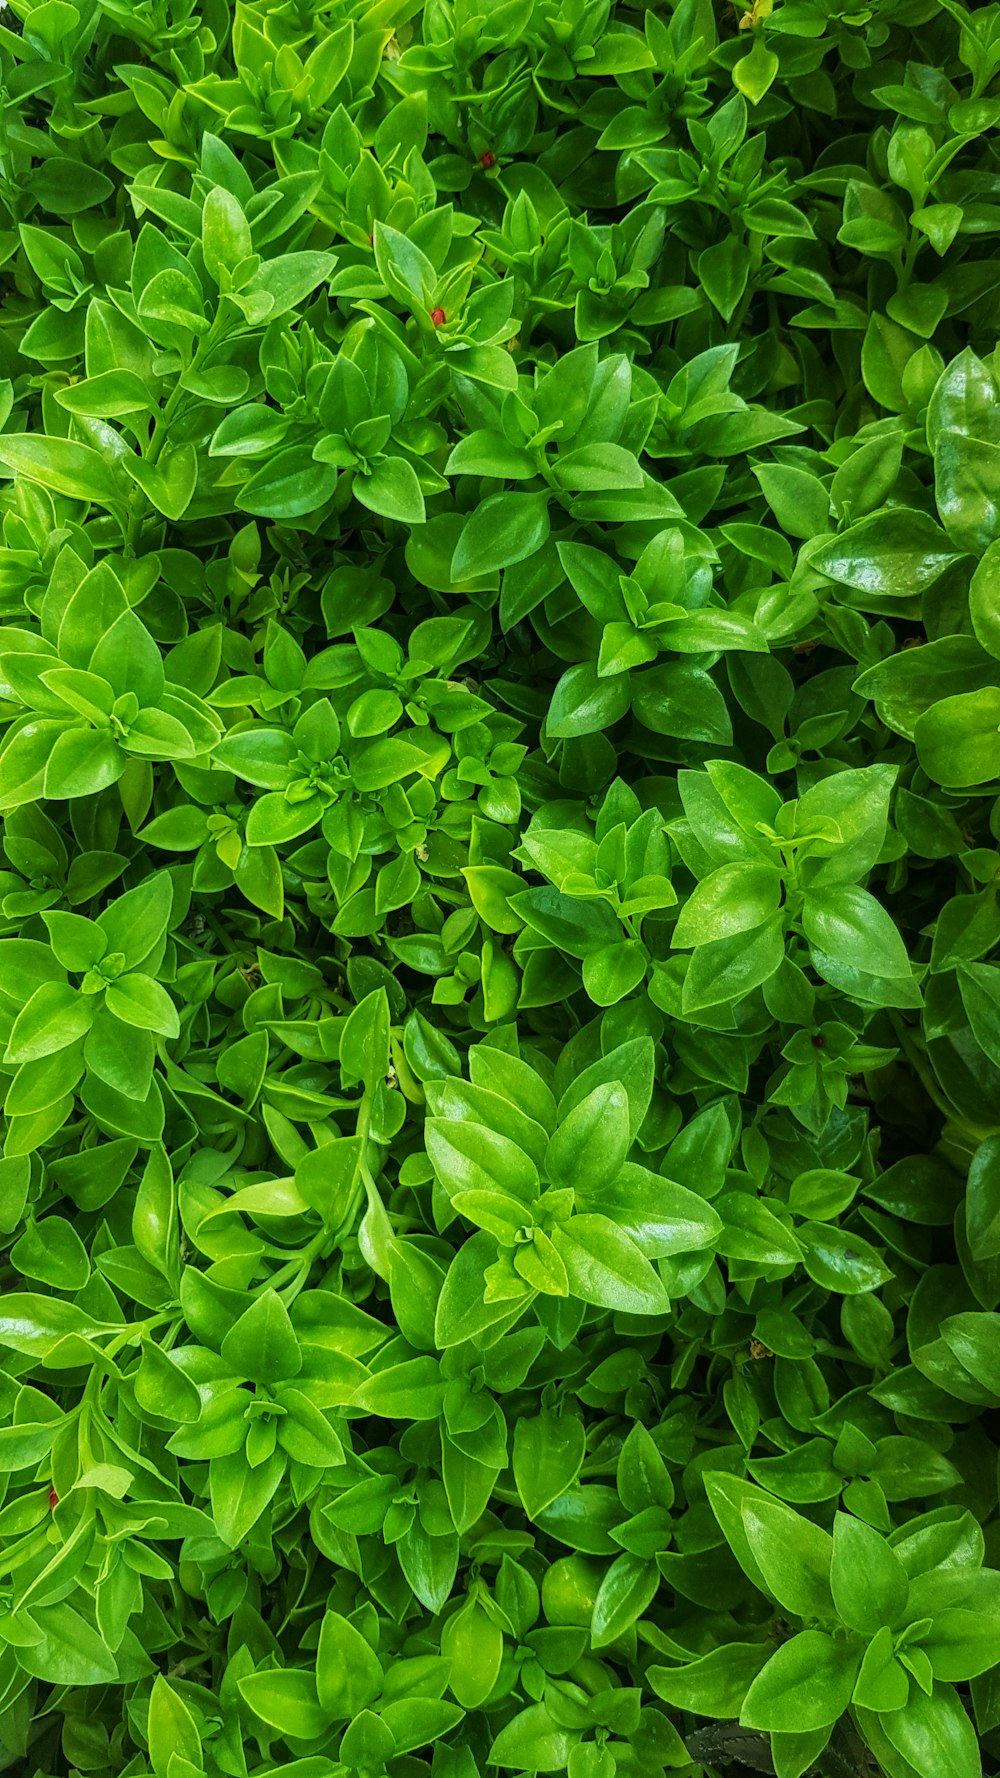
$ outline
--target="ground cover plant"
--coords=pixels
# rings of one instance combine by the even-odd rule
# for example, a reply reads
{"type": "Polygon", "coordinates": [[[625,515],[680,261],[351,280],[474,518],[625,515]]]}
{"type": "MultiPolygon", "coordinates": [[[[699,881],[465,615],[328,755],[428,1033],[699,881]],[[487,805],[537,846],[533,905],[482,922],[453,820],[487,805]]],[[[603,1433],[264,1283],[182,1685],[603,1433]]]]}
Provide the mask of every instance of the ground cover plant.
{"type": "Polygon", "coordinates": [[[569,1778],[972,1778],[1000,1771],[1000,352],[1000,6],[932,0],[664,0],[650,10],[583,0],[12,0],[0,12],[0,1078],[0,1770],[31,1778],[455,1778],[567,1772],[569,1778]]]}

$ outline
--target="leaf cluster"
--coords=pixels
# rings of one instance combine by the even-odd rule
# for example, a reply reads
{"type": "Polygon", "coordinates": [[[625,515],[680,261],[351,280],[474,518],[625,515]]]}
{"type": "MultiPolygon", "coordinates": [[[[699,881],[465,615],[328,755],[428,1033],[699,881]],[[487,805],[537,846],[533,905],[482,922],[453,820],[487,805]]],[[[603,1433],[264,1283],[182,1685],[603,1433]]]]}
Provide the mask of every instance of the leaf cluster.
{"type": "Polygon", "coordinates": [[[6,0],[0,34],[0,1770],[32,1778],[667,1778],[978,1778],[1000,1768],[1000,353],[997,343],[1000,5],[942,0],[410,0],[6,0]]]}

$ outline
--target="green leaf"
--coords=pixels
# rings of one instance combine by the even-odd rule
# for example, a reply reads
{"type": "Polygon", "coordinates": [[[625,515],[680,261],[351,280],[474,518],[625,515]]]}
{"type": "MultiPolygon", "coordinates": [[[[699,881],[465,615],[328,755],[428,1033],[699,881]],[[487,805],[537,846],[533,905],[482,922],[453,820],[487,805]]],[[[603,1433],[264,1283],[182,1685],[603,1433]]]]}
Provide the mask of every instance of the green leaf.
{"type": "Polygon", "coordinates": [[[942,1320],[940,1328],[941,1337],[949,1349],[971,1375],[992,1389],[997,1373],[995,1367],[1000,1357],[1000,1314],[969,1311],[949,1315],[942,1320]]]}
{"type": "Polygon", "coordinates": [[[990,542],[971,580],[969,591],[969,609],[976,636],[981,645],[995,658],[1000,657],[1000,543],[990,542]]]}
{"type": "Polygon", "coordinates": [[[890,801],[897,774],[894,766],[872,765],[865,769],[839,771],[811,786],[799,800],[796,811],[796,829],[803,834],[827,821],[836,824],[837,838],[812,843],[803,874],[811,887],[860,881],[876,863],[884,845],[888,822],[890,801]]]}
{"type": "Polygon", "coordinates": [[[445,472],[450,475],[476,475],[507,480],[531,479],[537,471],[531,453],[509,443],[503,433],[489,428],[482,428],[458,440],[445,465],[445,472]]]}
{"type": "Polygon", "coordinates": [[[196,1723],[185,1702],[161,1675],[156,1675],[149,1704],[148,1735],[151,1763],[158,1778],[167,1778],[171,1758],[175,1756],[188,1761],[196,1770],[202,1766],[201,1743],[196,1723]]]}
{"type": "Polygon", "coordinates": [[[506,1769],[512,1768],[524,1772],[557,1772],[564,1769],[570,1754],[579,1737],[578,1733],[561,1727],[553,1720],[544,1704],[533,1704],[524,1709],[503,1728],[493,1741],[488,1756],[490,1764],[506,1769]]]}
{"type": "Polygon", "coordinates": [[[668,1305],[665,1290],[654,1269],[631,1238],[603,1215],[587,1213],[573,1217],[553,1231],[553,1242],[566,1267],[571,1293],[583,1301],[620,1312],[642,1315],[664,1314],[668,1305]]]}
{"type": "Polygon", "coordinates": [[[167,518],[175,522],[182,518],[193,498],[197,482],[198,462],[196,450],[192,444],[186,443],[164,453],[155,463],[138,456],[127,455],[123,460],[123,466],[130,477],[136,482],[152,505],[167,518]]]}
{"type": "Polygon", "coordinates": [[[537,1417],[519,1418],[514,1427],[513,1470],[516,1486],[527,1516],[533,1519],[571,1486],[577,1478],[585,1456],[585,1429],[582,1420],[572,1414],[557,1415],[546,1411],[537,1417]]]}
{"type": "MultiPolygon", "coordinates": [[[[219,1536],[229,1549],[235,1550],[255,1527],[276,1492],[285,1468],[285,1460],[282,1454],[275,1452],[256,1467],[250,1467],[243,1446],[233,1454],[213,1457],[210,1464],[210,1483],[212,1515],[219,1536]]],[[[312,1724],[316,1717],[310,1716],[307,1720],[312,1724]]]]}
{"type": "Polygon", "coordinates": [[[623,1086],[617,1082],[597,1086],[571,1109],[547,1145],[545,1163],[547,1173],[553,1183],[593,1197],[599,1197],[603,1186],[611,1182],[620,1172],[630,1146],[628,1100],[623,1086]]]}
{"type": "Polygon", "coordinates": [[[851,1630],[870,1636],[884,1625],[891,1628],[897,1624],[905,1608],[909,1587],[906,1572],[895,1553],[878,1533],[860,1520],[839,1512],[834,1521],[831,1580],[834,1602],[842,1622],[851,1630]]]}
{"type": "Polygon", "coordinates": [[[266,1290],[253,1301],[227,1334],[222,1343],[222,1356],[237,1376],[265,1384],[278,1382],[296,1376],[302,1365],[302,1355],[286,1309],[274,1290],[266,1290]]]}
{"type": "Polygon", "coordinates": [[[802,1223],[797,1232],[802,1245],[803,1264],[810,1277],[822,1286],[848,1296],[879,1288],[891,1278],[892,1273],[871,1244],[851,1231],[824,1223],[802,1223]]]}
{"type": "Polygon", "coordinates": [[[125,1023],[169,1037],[176,1037],[180,1030],[178,1015],[168,994],[153,978],[137,972],[122,976],[108,986],[105,997],[106,1008],[125,1023]]]}
{"type": "Polygon", "coordinates": [[[372,511],[399,522],[410,525],[423,523],[426,515],[423,497],[414,467],[405,459],[400,457],[386,457],[367,476],[355,475],[353,490],[358,499],[372,511]]]}
{"type": "Polygon", "coordinates": [[[98,917],[97,923],[106,937],[109,951],[120,955],[127,970],[137,969],[155,952],[165,935],[173,907],[173,887],[170,875],[158,872],[110,903],[98,917]]]}
{"type": "Polygon", "coordinates": [[[361,1632],[346,1618],[334,1611],[327,1610],[322,1622],[316,1661],[316,1687],[320,1705],[330,1718],[343,1721],[350,1719],[374,1700],[381,1690],[384,1676],[382,1665],[361,1632]]]}
{"type": "Polygon", "coordinates": [[[938,437],[935,448],[935,497],[941,519],[951,539],[960,550],[980,555],[1000,537],[1000,445],[945,429],[938,437]]]}
{"type": "Polygon", "coordinates": [[[537,1196],[539,1181],[537,1168],[528,1155],[509,1138],[481,1124],[433,1118],[426,1121],[425,1132],[427,1150],[437,1175],[448,1192],[471,1191],[497,1191],[514,1197],[525,1204],[537,1196]]]}
{"type": "Polygon", "coordinates": [[[857,971],[880,977],[910,977],[911,967],[904,944],[892,920],[873,896],[863,889],[845,885],[820,889],[811,889],[804,899],[802,919],[803,929],[811,947],[814,965],[826,979],[840,986],[848,972],[857,971]]]}
{"type": "Polygon", "coordinates": [[[721,1645],[683,1667],[671,1668],[654,1665],[647,1670],[647,1676],[656,1694],[675,1707],[692,1711],[699,1715],[725,1719],[738,1718],[750,1685],[770,1657],[771,1651],[767,1646],[734,1643],[721,1645]]]}
{"type": "Polygon", "coordinates": [[[937,782],[950,787],[982,784],[1000,775],[1000,689],[990,686],[943,698],[920,715],[915,726],[914,736],[921,764],[929,776],[937,782]]]}
{"type": "Polygon", "coordinates": [[[491,496],[477,506],[466,520],[451,561],[450,574],[453,581],[470,580],[521,561],[541,548],[549,534],[549,520],[546,493],[530,494],[503,493],[491,496]]]}
{"type": "Polygon", "coordinates": [[[352,1402],[369,1413],[385,1418],[398,1418],[416,1421],[436,1419],[442,1404],[444,1388],[437,1362],[428,1356],[393,1365],[390,1369],[378,1371],[355,1392],[352,1402]]]}
{"type": "Polygon", "coordinates": [[[822,1729],[837,1721],[847,1708],[858,1671],[859,1654],[821,1631],[805,1630],[777,1650],[750,1686],[739,1719],[745,1727],[783,1733],[802,1733],[822,1729]]]}
{"type": "MultiPolygon", "coordinates": [[[[966,1233],[970,1251],[976,1260],[985,1260],[1000,1254],[1000,1139],[991,1137],[978,1147],[970,1165],[965,1203],[966,1233]]],[[[1000,1007],[998,1007],[995,1045],[1000,1053],[1000,1007]]]]}
{"type": "Polygon", "coordinates": [[[708,673],[691,661],[677,660],[664,665],[658,665],[636,676],[632,690],[633,710],[639,722],[656,734],[689,740],[726,748],[732,741],[731,721],[723,696],[708,673]]]}
{"type": "Polygon", "coordinates": [[[202,217],[202,244],[206,267],[217,283],[221,282],[220,273],[234,271],[252,252],[251,232],[239,199],[229,191],[217,185],[205,195],[202,217]]]}
{"type": "Polygon", "coordinates": [[[781,888],[780,875],[772,864],[741,863],[721,867],[704,878],[685,901],[674,929],[673,944],[681,949],[749,933],[767,923],[778,909],[781,888]]]}
{"type": "Polygon", "coordinates": [[[337,470],[333,465],[315,461],[305,447],[292,446],[279,450],[242,485],[237,501],[242,511],[282,521],[299,518],[323,506],[333,495],[337,480],[337,470]]]}
{"type": "Polygon", "coordinates": [[[153,405],[149,388],[134,371],[125,368],[105,371],[82,382],[58,391],[56,398],[61,406],[71,413],[100,418],[120,418],[150,410],[153,405]]]}
{"type": "Polygon", "coordinates": [[[437,285],[437,275],[432,263],[416,244],[397,230],[379,222],[376,227],[374,239],[375,256],[380,276],[392,294],[404,303],[422,308],[430,305],[430,299],[437,285]]]}
{"type": "Polygon", "coordinates": [[[633,453],[616,444],[606,443],[590,443],[559,453],[555,461],[554,475],[557,485],[574,491],[613,488],[637,488],[643,485],[643,474],[637,459],[633,453]]]}
{"type": "Polygon", "coordinates": [[[568,669],[557,685],[548,711],[547,726],[550,735],[559,738],[569,738],[606,731],[629,710],[630,690],[625,674],[603,679],[591,663],[582,663],[568,669]]]}
{"type": "Polygon", "coordinates": [[[978,1741],[973,1726],[952,1687],[938,1684],[929,1697],[914,1687],[906,1707],[889,1713],[879,1719],[890,1744],[922,1778],[980,1778],[981,1765],[978,1741]]]}
{"type": "MultiPolygon", "coordinates": [[[[50,1684],[89,1687],[116,1683],[119,1677],[118,1666],[114,1656],[96,1629],[67,1601],[35,1606],[30,1615],[21,1617],[20,1624],[27,1634],[18,1646],[18,1662],[25,1672],[50,1684]]],[[[10,1627],[17,1627],[17,1619],[10,1627]]]]}
{"type": "Polygon", "coordinates": [[[936,524],[923,513],[900,508],[872,515],[820,547],[811,557],[812,568],[857,594],[863,609],[866,597],[881,599],[908,598],[934,583],[957,556],[936,524]]]}
{"type": "Polygon", "coordinates": [[[614,1561],[603,1578],[594,1606],[591,1630],[592,1647],[600,1648],[614,1642],[642,1616],[659,1589],[660,1577],[655,1563],[625,1552],[614,1561]]]}
{"type": "Polygon", "coordinates": [[[790,1508],[755,1490],[744,1498],[741,1509],[743,1526],[748,1545],[769,1589],[784,1607],[799,1617],[831,1619],[834,1615],[831,1593],[831,1567],[834,1547],[830,1535],[790,1508]]]}
{"type": "Polygon", "coordinates": [[[389,1061],[389,1010],[385,990],[376,989],[361,1000],[347,1018],[340,1039],[339,1059],[342,1073],[348,1082],[363,1081],[370,1090],[379,1078],[385,1076],[389,1061]]]}
{"type": "Polygon", "coordinates": [[[737,61],[733,69],[733,83],[755,106],[760,103],[774,81],[780,66],[778,57],[766,47],[762,36],[755,36],[749,52],[737,61]]]}
{"type": "Polygon", "coordinates": [[[111,467],[95,449],[64,438],[22,434],[18,435],[4,434],[0,442],[0,459],[11,472],[57,493],[87,502],[107,506],[113,505],[121,496],[111,467]]]}
{"type": "Polygon", "coordinates": [[[280,1734],[295,1740],[314,1740],[324,1733],[329,1723],[328,1711],[318,1700],[316,1683],[311,1672],[293,1669],[266,1669],[243,1676],[238,1681],[240,1695],[256,1717],[280,1734]]]}
{"type": "Polygon", "coordinates": [[[68,985],[60,982],[47,982],[38,987],[16,1019],[6,1048],[5,1061],[12,1063],[27,1063],[62,1050],[86,1034],[93,1020],[94,1002],[68,985]]]}

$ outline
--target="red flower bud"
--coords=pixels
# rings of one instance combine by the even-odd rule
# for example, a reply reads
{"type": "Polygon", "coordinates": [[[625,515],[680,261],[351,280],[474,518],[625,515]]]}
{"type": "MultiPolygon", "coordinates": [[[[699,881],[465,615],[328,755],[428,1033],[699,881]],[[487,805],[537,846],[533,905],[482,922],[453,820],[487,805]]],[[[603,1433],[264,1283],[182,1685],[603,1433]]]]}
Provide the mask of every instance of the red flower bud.
{"type": "Polygon", "coordinates": [[[50,1488],[49,1495],[49,1502],[50,1510],[54,1510],[59,1503],[59,1498],[58,1494],[54,1488],[50,1488]]]}
{"type": "Polygon", "coordinates": [[[442,308],[438,307],[430,312],[430,318],[435,328],[441,327],[446,322],[446,313],[442,308]]]}
{"type": "Polygon", "coordinates": [[[818,1049],[825,1048],[826,1041],[824,1037],[820,1035],[814,1035],[811,1039],[812,1046],[818,1049]]]}
{"type": "Polygon", "coordinates": [[[496,158],[492,151],[486,150],[480,157],[480,165],[489,170],[496,165],[496,158]]]}

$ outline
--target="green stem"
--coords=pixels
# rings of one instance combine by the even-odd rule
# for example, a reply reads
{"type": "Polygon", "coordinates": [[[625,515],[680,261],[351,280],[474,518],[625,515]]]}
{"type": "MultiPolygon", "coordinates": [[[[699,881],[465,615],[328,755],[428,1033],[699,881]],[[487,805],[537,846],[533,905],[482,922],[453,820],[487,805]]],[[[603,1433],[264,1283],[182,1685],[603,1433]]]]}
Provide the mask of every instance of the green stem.
{"type": "Polygon", "coordinates": [[[898,269],[898,293],[906,292],[911,282],[916,262],[922,242],[920,233],[915,226],[911,225],[907,241],[900,255],[898,269]]]}
{"type": "Polygon", "coordinates": [[[140,1338],[142,1333],[173,1322],[175,1318],[170,1312],[163,1312],[138,1322],[130,1323],[113,1338],[103,1350],[104,1358],[114,1360],[119,1353],[140,1338]]]}
{"type": "Polygon", "coordinates": [[[360,1104],[355,1134],[362,1138],[362,1152],[359,1169],[361,1183],[354,1193],[346,1214],[336,1228],[325,1227],[317,1232],[300,1252],[286,1263],[269,1281],[270,1288],[282,1293],[287,1308],[305,1286],[314,1261],[319,1258],[327,1258],[341,1243],[353,1224],[357,1212],[359,1199],[367,1187],[375,1191],[375,1181],[364,1154],[371,1120],[371,1096],[366,1092],[360,1104]]]}
{"type": "Polygon", "coordinates": [[[317,1232],[302,1250],[268,1281],[268,1287],[278,1292],[285,1291],[283,1300],[287,1309],[305,1286],[314,1260],[322,1255],[326,1244],[331,1239],[329,1230],[324,1228],[317,1232]]]}
{"type": "MultiPolygon", "coordinates": [[[[155,466],[167,442],[171,425],[188,393],[179,377],[162,408],[155,417],[152,434],[143,457],[148,464],[155,466]]],[[[124,554],[127,560],[135,556],[149,502],[140,488],[136,484],[124,538],[124,554]]],[[[219,318],[218,314],[208,330],[197,343],[190,361],[182,375],[192,373],[215,344],[218,330],[219,318]]]]}

